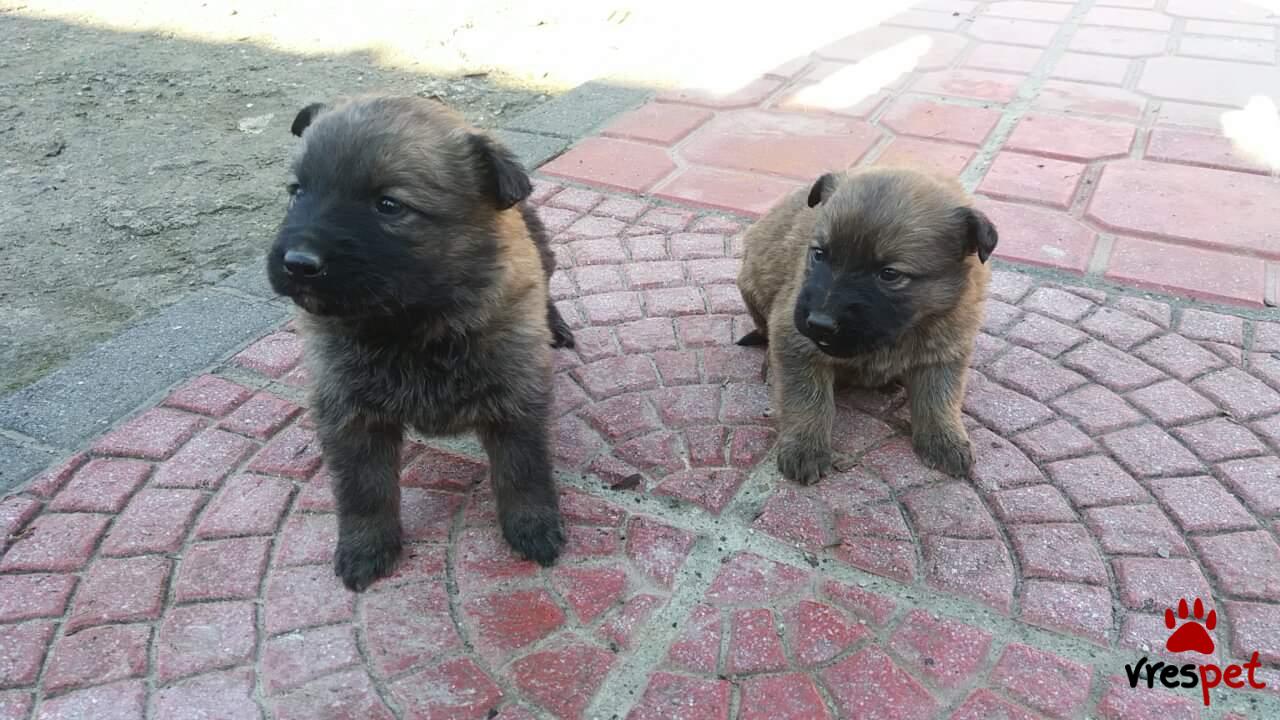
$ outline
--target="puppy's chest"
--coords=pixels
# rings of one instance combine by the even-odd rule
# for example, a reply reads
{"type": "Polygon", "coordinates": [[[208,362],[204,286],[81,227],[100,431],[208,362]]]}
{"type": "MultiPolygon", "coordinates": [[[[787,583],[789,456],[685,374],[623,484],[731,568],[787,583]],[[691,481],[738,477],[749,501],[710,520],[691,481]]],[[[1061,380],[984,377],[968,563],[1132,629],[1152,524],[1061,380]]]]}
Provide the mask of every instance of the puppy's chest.
{"type": "Polygon", "coordinates": [[[860,357],[839,360],[835,364],[836,373],[842,382],[858,387],[879,387],[899,379],[906,365],[896,352],[885,352],[881,351],[860,357]]]}
{"type": "Polygon", "coordinates": [[[375,347],[353,344],[335,353],[333,347],[321,354],[319,372],[330,391],[340,393],[352,404],[369,412],[390,417],[429,432],[453,432],[486,420],[507,410],[508,400],[493,358],[462,341],[418,347],[375,347]]]}
{"type": "Polygon", "coordinates": [[[908,374],[921,367],[953,364],[964,360],[963,350],[945,338],[916,333],[910,333],[894,344],[866,354],[833,361],[837,374],[844,383],[862,387],[878,387],[898,381],[905,380],[908,374]]]}

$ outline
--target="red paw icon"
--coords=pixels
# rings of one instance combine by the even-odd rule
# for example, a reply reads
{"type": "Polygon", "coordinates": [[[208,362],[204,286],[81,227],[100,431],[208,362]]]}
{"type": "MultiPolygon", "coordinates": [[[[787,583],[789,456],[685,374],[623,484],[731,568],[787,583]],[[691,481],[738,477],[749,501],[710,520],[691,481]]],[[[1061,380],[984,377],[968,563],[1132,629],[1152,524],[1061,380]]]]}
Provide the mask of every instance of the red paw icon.
{"type": "MultiPolygon", "coordinates": [[[[1177,619],[1184,622],[1167,640],[1166,647],[1170,652],[1179,652],[1192,651],[1207,655],[1212,654],[1215,646],[1207,630],[1213,630],[1217,624],[1216,611],[1211,609],[1206,618],[1203,602],[1197,597],[1194,602],[1192,619],[1188,620],[1189,616],[1187,600],[1179,599],[1177,619]]],[[[1173,631],[1177,622],[1172,607],[1165,610],[1165,626],[1173,631]]]]}

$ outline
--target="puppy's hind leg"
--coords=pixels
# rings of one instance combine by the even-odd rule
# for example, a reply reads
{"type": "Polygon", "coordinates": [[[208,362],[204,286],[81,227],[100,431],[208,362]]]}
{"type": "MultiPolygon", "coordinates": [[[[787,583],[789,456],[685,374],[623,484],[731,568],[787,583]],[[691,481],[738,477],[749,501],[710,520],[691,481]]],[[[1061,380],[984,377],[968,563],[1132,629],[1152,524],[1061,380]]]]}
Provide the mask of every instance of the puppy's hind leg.
{"type": "Polygon", "coordinates": [[[572,330],[562,317],[553,301],[548,300],[547,312],[548,322],[553,338],[551,346],[555,348],[575,348],[575,338],[572,330]]]}
{"type": "Polygon", "coordinates": [[[510,546],[527,558],[545,566],[553,565],[566,541],[552,471],[549,437],[544,419],[539,417],[515,420],[482,428],[479,435],[489,457],[499,519],[504,537],[510,546]]]}
{"type": "Polygon", "coordinates": [[[760,346],[767,345],[768,339],[767,319],[757,308],[750,293],[742,292],[743,298],[748,311],[754,322],[755,328],[736,341],[738,346],[760,346]]]}
{"type": "Polygon", "coordinates": [[[392,571],[402,548],[398,475],[399,453],[403,435],[401,426],[375,423],[361,418],[341,424],[330,424],[319,411],[317,417],[323,455],[332,478],[332,487],[337,506],[339,533],[334,560],[335,571],[348,589],[358,592],[392,571]]]}

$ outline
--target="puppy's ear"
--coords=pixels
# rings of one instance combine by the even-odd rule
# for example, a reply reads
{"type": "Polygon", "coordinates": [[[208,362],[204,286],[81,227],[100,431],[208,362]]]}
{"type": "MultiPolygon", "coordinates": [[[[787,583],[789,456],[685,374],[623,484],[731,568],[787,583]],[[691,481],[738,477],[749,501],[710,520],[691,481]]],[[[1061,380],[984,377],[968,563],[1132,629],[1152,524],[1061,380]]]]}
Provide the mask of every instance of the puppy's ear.
{"type": "Polygon", "coordinates": [[[990,257],[997,245],[998,239],[997,229],[987,216],[977,208],[963,207],[956,211],[963,221],[965,241],[964,250],[965,254],[971,254],[976,252],[981,262],[985,263],[990,257]]]}
{"type": "Polygon", "coordinates": [[[808,205],[811,209],[828,199],[834,190],[837,182],[836,174],[830,173],[826,173],[819,177],[812,187],[808,196],[808,205]]]}
{"type": "Polygon", "coordinates": [[[299,111],[295,117],[290,128],[291,133],[297,137],[301,137],[303,133],[310,125],[316,116],[327,107],[322,103],[312,103],[299,111]]]}
{"type": "Polygon", "coordinates": [[[486,191],[493,197],[498,208],[502,210],[509,209],[529,196],[532,192],[532,185],[527,173],[518,158],[509,149],[485,135],[478,133],[471,133],[468,137],[472,150],[479,165],[486,191]]]}

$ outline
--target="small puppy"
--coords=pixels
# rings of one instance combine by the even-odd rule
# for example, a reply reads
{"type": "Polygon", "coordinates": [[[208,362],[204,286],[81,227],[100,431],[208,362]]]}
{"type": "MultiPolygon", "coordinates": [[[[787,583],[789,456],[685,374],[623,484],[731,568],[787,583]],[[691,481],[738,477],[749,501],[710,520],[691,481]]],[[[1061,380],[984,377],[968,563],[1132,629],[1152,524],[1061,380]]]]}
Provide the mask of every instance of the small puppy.
{"type": "Polygon", "coordinates": [[[748,230],[738,286],[757,327],[737,342],[741,345],[768,344],[775,407],[779,425],[778,467],[785,478],[813,484],[833,466],[830,444],[834,413],[833,387],[836,380],[863,387],[880,387],[899,381],[909,390],[913,447],[926,464],[954,476],[967,476],[974,458],[961,415],[966,373],[979,327],[990,271],[986,263],[999,240],[996,229],[958,184],[908,170],[876,168],[821,176],[809,190],[793,193],[748,230]]]}
{"type": "Polygon", "coordinates": [[[401,551],[399,456],[406,425],[430,436],[476,431],[488,454],[502,532],[513,549],[544,565],[552,565],[565,541],[552,472],[548,418],[552,400],[552,347],[571,346],[574,338],[549,299],[547,281],[555,265],[545,229],[524,201],[533,189],[515,155],[437,102],[415,97],[363,97],[301,109],[290,129],[303,140],[293,171],[288,210],[266,262],[271,286],[303,309],[300,323],[313,376],[312,405],[324,458],[332,476],[339,526],[334,570],[348,588],[359,591],[391,571],[401,551]]]}

